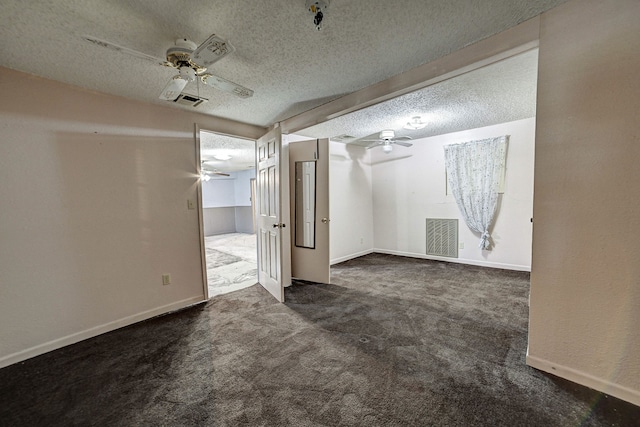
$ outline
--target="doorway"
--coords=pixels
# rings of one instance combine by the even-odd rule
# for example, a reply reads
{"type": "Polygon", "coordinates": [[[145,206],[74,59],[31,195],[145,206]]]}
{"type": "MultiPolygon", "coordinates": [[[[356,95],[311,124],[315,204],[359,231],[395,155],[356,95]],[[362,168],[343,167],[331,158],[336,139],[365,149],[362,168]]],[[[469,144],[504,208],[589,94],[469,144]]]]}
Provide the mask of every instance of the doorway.
{"type": "Polygon", "coordinates": [[[201,213],[206,264],[206,280],[209,298],[248,287],[257,283],[257,268],[254,195],[255,177],[255,141],[200,130],[200,161],[202,198],[201,213]]]}

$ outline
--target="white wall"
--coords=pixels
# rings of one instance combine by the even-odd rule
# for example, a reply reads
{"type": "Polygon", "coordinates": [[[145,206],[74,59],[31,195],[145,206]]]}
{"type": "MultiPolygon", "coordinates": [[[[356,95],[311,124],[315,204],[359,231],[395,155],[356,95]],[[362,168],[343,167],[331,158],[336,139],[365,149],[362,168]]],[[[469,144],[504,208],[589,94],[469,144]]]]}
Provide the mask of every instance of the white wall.
{"type": "Polygon", "coordinates": [[[535,367],[605,392],[640,405],[640,219],[638,212],[640,189],[640,84],[638,78],[640,66],[640,3],[636,0],[582,0],[568,2],[542,15],[540,37],[535,185],[534,236],[530,307],[528,363],[535,367]]]}
{"type": "Polygon", "coordinates": [[[384,154],[381,149],[372,149],[374,240],[375,250],[379,252],[444,260],[493,267],[521,270],[529,270],[531,265],[533,183],[535,118],[523,120],[443,135],[414,141],[411,148],[396,146],[391,154],[384,154]],[[445,195],[444,145],[510,134],[508,150],[505,188],[492,232],[493,249],[489,251],[478,250],[479,236],[470,231],[462,218],[452,195],[445,195]],[[459,259],[426,256],[426,228],[425,221],[426,217],[459,219],[459,241],[464,244],[464,249],[459,249],[459,259]]]}
{"type": "Polygon", "coordinates": [[[235,206],[251,206],[251,179],[255,179],[256,175],[255,169],[251,169],[232,173],[231,175],[236,178],[234,188],[234,200],[235,206]]]}
{"type": "Polygon", "coordinates": [[[373,223],[372,182],[369,150],[356,146],[330,141],[330,163],[329,167],[330,179],[330,258],[332,264],[346,260],[372,252],[373,246],[373,223]]]}
{"type": "Polygon", "coordinates": [[[198,209],[187,210],[187,200],[197,200],[196,149],[194,135],[194,122],[207,129],[254,138],[264,133],[263,129],[230,121],[96,93],[0,67],[0,81],[12,83],[4,86],[0,102],[0,284],[0,367],[122,326],[200,301],[205,297],[200,252],[198,209]],[[172,285],[162,286],[162,276],[171,273],[172,285]]]}
{"type": "Polygon", "coordinates": [[[236,197],[235,178],[231,177],[224,177],[221,176],[212,178],[208,181],[202,181],[202,202],[204,208],[234,207],[236,203],[236,197]]]}
{"type": "Polygon", "coordinates": [[[202,194],[204,234],[208,236],[237,232],[244,233],[253,233],[253,213],[251,209],[251,179],[255,178],[255,169],[231,172],[229,177],[215,176],[208,181],[202,181],[202,194]]]}
{"type": "Polygon", "coordinates": [[[240,206],[251,206],[251,195],[250,180],[255,178],[255,169],[245,171],[231,172],[229,177],[219,176],[214,176],[208,181],[202,181],[202,192],[203,208],[209,208],[240,206]]]}

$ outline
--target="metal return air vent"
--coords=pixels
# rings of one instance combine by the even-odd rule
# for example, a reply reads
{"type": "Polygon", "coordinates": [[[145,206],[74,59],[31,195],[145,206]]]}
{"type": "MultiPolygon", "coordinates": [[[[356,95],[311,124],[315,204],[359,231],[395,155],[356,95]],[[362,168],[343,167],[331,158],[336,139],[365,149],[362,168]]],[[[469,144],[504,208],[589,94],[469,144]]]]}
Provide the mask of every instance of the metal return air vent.
{"type": "Polygon", "coordinates": [[[356,138],[354,136],[346,134],[342,134],[337,136],[331,137],[331,140],[337,142],[341,142],[346,143],[356,138]]]}
{"type": "Polygon", "coordinates": [[[458,219],[448,219],[426,218],[426,251],[427,255],[431,255],[458,258],[458,219]]]}
{"type": "Polygon", "coordinates": [[[181,93],[173,102],[180,104],[194,107],[194,108],[204,103],[208,102],[208,100],[204,98],[198,97],[199,96],[183,93],[181,93]]]}

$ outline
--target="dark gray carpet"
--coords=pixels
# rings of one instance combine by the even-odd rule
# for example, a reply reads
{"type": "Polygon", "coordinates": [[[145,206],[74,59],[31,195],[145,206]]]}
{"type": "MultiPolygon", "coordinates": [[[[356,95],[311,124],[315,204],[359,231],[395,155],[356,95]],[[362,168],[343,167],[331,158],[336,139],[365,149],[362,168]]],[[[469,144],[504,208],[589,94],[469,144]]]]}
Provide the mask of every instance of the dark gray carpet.
{"type": "Polygon", "coordinates": [[[374,254],[332,267],[332,285],[296,284],[286,290],[287,304],[279,304],[259,285],[216,298],[206,304],[130,326],[0,370],[0,426],[54,425],[181,426],[198,425],[243,426],[638,426],[640,408],[525,366],[528,288],[529,274],[374,254]]]}

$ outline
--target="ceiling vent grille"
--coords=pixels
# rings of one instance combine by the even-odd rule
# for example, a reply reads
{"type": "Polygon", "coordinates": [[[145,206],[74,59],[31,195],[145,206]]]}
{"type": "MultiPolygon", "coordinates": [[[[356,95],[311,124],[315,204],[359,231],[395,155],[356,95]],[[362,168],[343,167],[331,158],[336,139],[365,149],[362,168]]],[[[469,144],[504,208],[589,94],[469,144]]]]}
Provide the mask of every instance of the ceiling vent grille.
{"type": "Polygon", "coordinates": [[[431,255],[458,258],[458,219],[448,219],[426,218],[426,254],[431,255]]]}
{"type": "Polygon", "coordinates": [[[337,136],[331,137],[331,140],[337,142],[341,142],[345,143],[356,138],[355,137],[347,134],[343,134],[337,136]]]}
{"type": "Polygon", "coordinates": [[[204,98],[199,97],[194,95],[182,93],[173,101],[179,104],[193,107],[197,107],[202,104],[208,102],[208,100],[204,98]]]}

